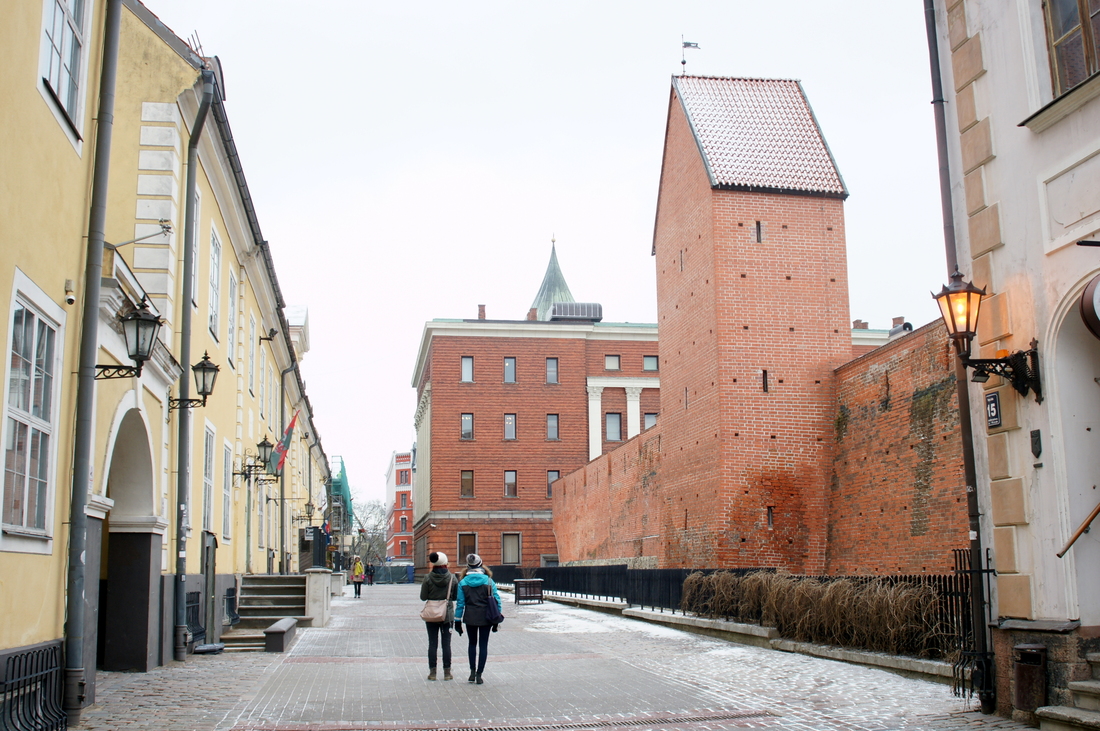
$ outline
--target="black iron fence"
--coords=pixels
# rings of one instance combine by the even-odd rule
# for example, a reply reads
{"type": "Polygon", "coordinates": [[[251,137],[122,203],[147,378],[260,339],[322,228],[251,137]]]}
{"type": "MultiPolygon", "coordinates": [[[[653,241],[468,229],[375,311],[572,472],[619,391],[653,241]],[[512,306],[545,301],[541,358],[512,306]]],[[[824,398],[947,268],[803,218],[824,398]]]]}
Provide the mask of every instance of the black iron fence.
{"type": "Polygon", "coordinates": [[[624,565],[523,568],[512,566],[492,566],[494,579],[503,584],[526,578],[542,579],[542,590],[563,595],[622,602],[632,606],[777,627],[784,638],[930,657],[954,657],[966,648],[970,627],[970,576],[964,572],[944,575],[849,576],[797,576],[777,574],[774,569],[629,569],[624,565]]]}
{"type": "Polygon", "coordinates": [[[224,609],[225,623],[232,627],[240,623],[240,618],[238,610],[237,590],[235,586],[227,588],[224,600],[224,609]]]}
{"type": "Polygon", "coordinates": [[[192,636],[192,642],[197,645],[204,642],[206,635],[206,630],[202,623],[202,610],[201,591],[186,592],[186,618],[188,630],[192,636]]]}
{"type": "Polygon", "coordinates": [[[59,641],[18,651],[3,655],[2,674],[0,678],[0,728],[42,731],[52,731],[66,729],[67,719],[62,707],[63,678],[62,661],[62,649],[59,641]]]}

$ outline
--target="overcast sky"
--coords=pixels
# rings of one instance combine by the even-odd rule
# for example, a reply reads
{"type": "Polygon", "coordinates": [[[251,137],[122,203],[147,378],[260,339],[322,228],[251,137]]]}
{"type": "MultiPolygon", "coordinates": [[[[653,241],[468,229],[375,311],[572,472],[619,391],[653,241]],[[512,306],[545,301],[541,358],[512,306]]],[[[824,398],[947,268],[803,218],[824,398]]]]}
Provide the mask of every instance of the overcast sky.
{"type": "Polygon", "coordinates": [[[939,317],[929,292],[947,281],[939,203],[933,117],[922,3],[873,0],[693,0],[446,2],[175,0],[146,0],[146,5],[182,39],[197,34],[205,55],[219,55],[225,71],[226,109],[287,303],[309,307],[311,349],[301,364],[325,451],[344,457],[354,495],[381,499],[390,454],[411,447],[416,397],[410,382],[424,322],[436,318],[475,318],[482,303],[491,319],[523,319],[540,285],[555,236],[561,268],[576,300],[601,302],[608,322],[656,322],[655,274],[650,252],[671,75],[681,73],[681,37],[700,46],[686,52],[688,74],[800,79],[850,192],[846,212],[851,317],[885,329],[897,315],[919,326],[939,317]]]}

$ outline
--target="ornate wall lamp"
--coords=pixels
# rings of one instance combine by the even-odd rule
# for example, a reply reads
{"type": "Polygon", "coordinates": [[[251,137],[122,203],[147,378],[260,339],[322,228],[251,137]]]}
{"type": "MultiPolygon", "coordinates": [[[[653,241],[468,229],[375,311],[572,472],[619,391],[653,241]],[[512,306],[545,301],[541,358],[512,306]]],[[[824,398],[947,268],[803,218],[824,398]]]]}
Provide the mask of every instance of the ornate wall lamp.
{"type": "Polygon", "coordinates": [[[1039,367],[1038,343],[1033,338],[1030,350],[1011,353],[1005,350],[998,351],[996,359],[970,359],[971,342],[976,333],[981,301],[986,292],[963,280],[963,275],[956,269],[951,276],[951,283],[943,287],[940,293],[933,295],[938,304],[949,335],[964,366],[973,369],[972,382],[984,383],[993,375],[1004,377],[1021,395],[1026,396],[1030,390],[1034,392],[1037,404],[1042,402],[1042,394],[1039,367]]]}
{"type": "Polygon", "coordinates": [[[158,334],[163,321],[149,310],[147,301],[143,298],[136,308],[120,318],[128,356],[136,364],[132,366],[110,365],[96,365],[95,379],[103,380],[108,379],[140,377],[144,363],[151,358],[158,334]]]}
{"type": "Polygon", "coordinates": [[[257,460],[243,463],[241,467],[241,471],[232,473],[236,476],[245,477],[249,479],[259,475],[260,481],[273,481],[276,475],[269,471],[269,466],[271,454],[273,450],[274,444],[265,436],[263,440],[257,444],[257,460]]]}
{"type": "Polygon", "coordinates": [[[207,398],[212,394],[219,370],[219,366],[210,361],[207,351],[201,361],[192,366],[196,384],[196,390],[201,398],[193,399],[189,398],[185,399],[169,398],[169,409],[187,409],[205,406],[207,398]]]}

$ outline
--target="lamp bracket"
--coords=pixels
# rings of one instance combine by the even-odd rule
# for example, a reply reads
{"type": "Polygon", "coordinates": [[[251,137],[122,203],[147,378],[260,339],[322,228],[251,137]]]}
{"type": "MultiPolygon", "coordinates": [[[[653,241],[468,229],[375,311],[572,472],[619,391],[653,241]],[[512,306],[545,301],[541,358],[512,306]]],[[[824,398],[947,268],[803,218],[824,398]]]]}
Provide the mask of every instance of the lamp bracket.
{"type": "Polygon", "coordinates": [[[206,403],[206,399],[205,397],[201,399],[183,399],[169,398],[169,410],[184,409],[188,409],[200,407],[205,407],[206,403]]]}
{"type": "Polygon", "coordinates": [[[106,365],[95,365],[96,372],[94,378],[96,380],[118,379],[140,377],[143,363],[136,366],[106,365]]]}
{"type": "Polygon", "coordinates": [[[977,359],[963,358],[964,364],[978,374],[1003,377],[1022,395],[1027,396],[1030,390],[1034,392],[1037,404],[1043,401],[1039,371],[1039,356],[1037,348],[1037,340],[1032,339],[1030,350],[1015,352],[1004,358],[994,359],[977,359]]]}

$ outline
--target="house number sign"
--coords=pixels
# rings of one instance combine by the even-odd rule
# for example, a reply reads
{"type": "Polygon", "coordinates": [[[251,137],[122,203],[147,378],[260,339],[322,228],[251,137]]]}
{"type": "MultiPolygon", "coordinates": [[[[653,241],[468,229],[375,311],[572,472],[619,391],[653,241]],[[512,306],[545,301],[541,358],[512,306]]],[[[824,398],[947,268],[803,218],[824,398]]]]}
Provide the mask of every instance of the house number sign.
{"type": "Polygon", "coordinates": [[[1002,424],[1000,399],[999,393],[993,392],[985,395],[987,424],[987,429],[999,428],[1002,424]]]}

